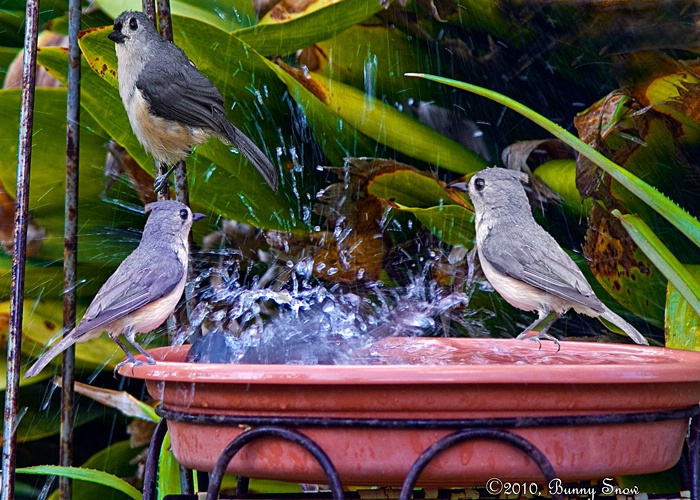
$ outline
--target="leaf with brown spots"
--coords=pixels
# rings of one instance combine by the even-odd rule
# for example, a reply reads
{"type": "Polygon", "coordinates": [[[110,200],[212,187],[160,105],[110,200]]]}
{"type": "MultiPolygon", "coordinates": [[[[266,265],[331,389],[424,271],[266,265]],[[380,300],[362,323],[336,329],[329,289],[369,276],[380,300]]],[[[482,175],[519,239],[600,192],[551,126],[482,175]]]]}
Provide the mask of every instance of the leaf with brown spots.
{"type": "MultiPolygon", "coordinates": [[[[631,70],[626,91],[615,91],[578,116],[574,122],[580,137],[618,164],[657,188],[691,214],[700,214],[700,199],[696,194],[700,186],[700,171],[697,160],[697,144],[700,139],[700,125],[693,114],[696,106],[692,97],[698,88],[699,79],[672,60],[642,54],[627,56],[628,68],[633,61],[640,65],[637,76],[631,70]],[[653,60],[660,63],[651,68],[651,77],[643,72],[653,60]]],[[[596,276],[616,299],[641,316],[653,319],[657,326],[663,315],[663,294],[667,282],[639,251],[609,212],[616,209],[625,214],[636,214],[658,235],[673,254],[690,263],[696,262],[697,248],[651,208],[581,156],[577,163],[577,184],[582,196],[590,196],[599,201],[606,210],[599,207],[590,212],[588,242],[584,249],[596,276]]]]}
{"type": "Polygon", "coordinates": [[[667,280],[636,245],[619,223],[604,209],[595,203],[589,217],[589,226],[583,250],[592,271],[605,290],[627,309],[654,325],[661,327],[664,321],[665,293],[667,280]]]}

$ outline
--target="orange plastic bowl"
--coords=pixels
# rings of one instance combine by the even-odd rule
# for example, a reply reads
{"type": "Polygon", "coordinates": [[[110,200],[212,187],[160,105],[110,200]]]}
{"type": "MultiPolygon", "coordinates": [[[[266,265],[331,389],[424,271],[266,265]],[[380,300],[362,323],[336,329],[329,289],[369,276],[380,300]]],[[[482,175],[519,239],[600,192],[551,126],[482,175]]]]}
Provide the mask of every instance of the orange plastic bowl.
{"type": "MultiPolygon", "coordinates": [[[[382,342],[376,352],[401,360],[407,364],[370,366],[240,365],[184,363],[189,346],[151,350],[157,365],[123,366],[120,374],[146,380],[150,394],[162,402],[164,409],[199,414],[269,417],[324,417],[377,419],[458,419],[609,414],[660,411],[684,408],[700,403],[700,353],[642,346],[562,342],[559,353],[553,344],[501,339],[395,338],[382,342]]],[[[560,479],[573,480],[655,472],[671,468],[679,458],[688,425],[688,418],[667,421],[608,425],[560,426],[509,429],[530,441],[548,457],[560,479]]],[[[453,430],[341,428],[307,428],[299,430],[318,443],[333,461],[345,485],[400,485],[412,464],[427,447],[453,430]]],[[[503,480],[542,479],[539,470],[523,453],[505,444],[487,440],[475,440],[458,445],[437,456],[420,475],[419,486],[459,486],[496,477],[503,480]]],[[[228,472],[245,476],[299,482],[326,483],[326,477],[314,459],[297,445],[269,437],[247,445],[230,463],[228,472]]],[[[211,471],[225,445],[246,430],[238,425],[195,424],[168,421],[173,453],[180,463],[195,470],[211,471]]]]}

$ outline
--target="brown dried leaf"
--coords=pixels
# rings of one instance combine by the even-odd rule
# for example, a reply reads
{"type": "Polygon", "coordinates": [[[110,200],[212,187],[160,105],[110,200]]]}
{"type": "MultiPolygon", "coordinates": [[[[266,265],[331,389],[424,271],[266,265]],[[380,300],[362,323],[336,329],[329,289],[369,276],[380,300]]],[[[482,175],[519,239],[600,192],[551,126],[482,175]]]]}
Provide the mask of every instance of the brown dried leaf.
{"type": "MultiPolygon", "coordinates": [[[[2,243],[3,249],[8,255],[12,255],[14,247],[14,230],[15,200],[9,196],[0,180],[0,242],[2,243]]],[[[28,224],[27,233],[27,244],[26,253],[28,257],[35,257],[40,253],[46,234],[46,230],[41,227],[34,221],[30,220],[28,224]]]]}
{"type": "MultiPolygon", "coordinates": [[[[104,405],[117,410],[125,415],[139,419],[151,420],[151,415],[146,414],[142,408],[143,403],[125,391],[120,391],[102,388],[100,388],[79,382],[75,382],[75,392],[88,397],[104,405]]],[[[54,386],[62,387],[62,378],[58,376],[53,379],[54,386]]]]}
{"type": "Polygon", "coordinates": [[[329,229],[315,232],[306,237],[301,237],[270,232],[266,236],[270,247],[284,259],[299,262],[305,261],[312,266],[313,275],[324,280],[350,284],[363,281],[379,280],[390,245],[382,225],[385,209],[384,204],[377,198],[368,194],[366,186],[373,176],[384,169],[397,168],[397,163],[390,160],[355,158],[347,158],[345,168],[330,167],[342,181],[328,186],[318,196],[319,203],[315,205],[314,212],[325,220],[325,227],[329,229]]]}
{"type": "Polygon", "coordinates": [[[135,417],[127,426],[127,432],[130,437],[130,446],[133,448],[149,445],[155,429],[156,423],[141,419],[135,417]]]}
{"type": "Polygon", "coordinates": [[[653,316],[665,303],[665,287],[659,285],[666,280],[636,245],[617,220],[610,216],[609,212],[595,203],[589,217],[589,228],[583,248],[591,269],[603,287],[622,305],[648,320],[659,319],[653,316]]]}
{"type": "Polygon", "coordinates": [[[318,2],[318,0],[282,0],[275,5],[270,11],[270,18],[280,21],[282,21],[292,18],[291,14],[297,14],[305,11],[311,6],[318,2]]]}
{"type": "Polygon", "coordinates": [[[146,205],[157,200],[153,187],[155,178],[146,172],[121,145],[112,140],[108,146],[108,152],[105,161],[105,176],[109,178],[106,186],[101,196],[104,197],[118,177],[122,174],[126,175],[132,187],[143,204],[146,205]]]}
{"type": "Polygon", "coordinates": [[[529,176],[538,201],[560,201],[560,197],[545,183],[540,179],[532,175],[532,171],[538,166],[553,160],[568,159],[575,159],[576,155],[574,149],[557,139],[546,139],[515,142],[504,149],[501,155],[502,162],[506,168],[526,172],[529,176]]]}
{"type": "MultiPolygon", "coordinates": [[[[24,52],[20,51],[9,66],[3,84],[3,89],[16,88],[20,88],[22,81],[22,71],[24,52]]],[[[66,48],[68,47],[68,37],[63,35],[44,30],[38,35],[37,45],[39,48],[52,46],[66,48]]],[[[52,88],[61,86],[61,84],[47,72],[44,68],[39,66],[36,73],[36,87],[45,87],[52,88]]]]}
{"type": "MultiPolygon", "coordinates": [[[[643,137],[648,129],[647,117],[643,114],[636,114],[642,107],[627,95],[619,91],[615,91],[575,117],[574,124],[581,139],[618,164],[624,165],[626,161],[641,146],[641,141],[626,140],[615,144],[617,148],[613,151],[604,140],[609,138],[614,139],[615,134],[625,133],[631,137],[638,136],[643,137]],[[624,113],[620,113],[623,108],[628,110],[624,113]]],[[[603,201],[609,209],[620,208],[612,198],[610,191],[610,179],[608,175],[603,183],[603,171],[581,155],[577,158],[577,187],[583,198],[592,197],[603,201]]]]}

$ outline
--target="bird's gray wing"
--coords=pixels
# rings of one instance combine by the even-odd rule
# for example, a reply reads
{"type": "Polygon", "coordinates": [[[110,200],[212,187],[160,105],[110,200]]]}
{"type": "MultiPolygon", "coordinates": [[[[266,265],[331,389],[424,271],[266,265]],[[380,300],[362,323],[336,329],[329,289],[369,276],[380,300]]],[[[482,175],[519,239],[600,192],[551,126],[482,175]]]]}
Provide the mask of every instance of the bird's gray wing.
{"type": "Polygon", "coordinates": [[[197,69],[176,46],[168,46],[170,57],[160,57],[151,59],[145,66],[136,82],[136,86],[141,92],[153,113],[160,117],[197,127],[208,127],[223,132],[223,120],[227,121],[224,108],[222,95],[212,82],[197,69]]]}
{"type": "Polygon", "coordinates": [[[508,242],[500,241],[497,238],[487,237],[481,247],[481,251],[485,259],[498,271],[535,287],[572,302],[580,304],[599,312],[603,311],[604,307],[593,291],[583,274],[573,261],[559,246],[553,238],[542,241],[542,247],[537,247],[530,244],[523,238],[509,234],[508,242]]]}
{"type": "Polygon", "coordinates": [[[154,114],[163,118],[180,122],[190,126],[211,128],[226,137],[230,143],[241,151],[256,167],[276,193],[278,184],[278,174],[277,169],[254,142],[228,120],[223,104],[223,97],[213,83],[200,72],[179,48],[171,44],[162,46],[168,51],[168,57],[155,58],[148,62],[136,82],[136,86],[141,92],[154,114]]]}
{"type": "Polygon", "coordinates": [[[128,260],[135,254],[131,254],[101,288],[93,300],[75,331],[75,336],[78,337],[87,332],[108,324],[115,320],[133,312],[173,291],[183,278],[185,267],[176,257],[162,259],[134,270],[129,264],[137,259],[128,260]]]}

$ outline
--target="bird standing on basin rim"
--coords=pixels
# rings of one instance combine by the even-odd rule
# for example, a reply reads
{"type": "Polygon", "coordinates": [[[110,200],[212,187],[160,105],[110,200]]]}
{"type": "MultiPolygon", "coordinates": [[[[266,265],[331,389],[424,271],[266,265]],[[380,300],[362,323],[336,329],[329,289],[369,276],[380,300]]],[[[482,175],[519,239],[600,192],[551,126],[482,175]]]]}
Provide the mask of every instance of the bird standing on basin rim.
{"type": "Polygon", "coordinates": [[[597,298],[582,272],[551,235],[544,230],[534,219],[522,182],[528,182],[528,176],[522,172],[500,168],[490,168],[472,175],[467,189],[475,210],[476,246],[483,272],[494,289],[511,305],[524,311],[537,311],[539,317],[517,337],[523,338],[553,312],[555,316],[542,327],[536,338],[555,339],[546,333],[553,323],[570,309],[582,314],[606,320],[620,328],[637,343],[648,345],[648,341],[630,324],[611,310],[597,298]]]}
{"type": "MultiPolygon", "coordinates": [[[[252,140],[232,124],[227,118],[222,95],[210,80],[201,73],[180,48],[173,43],[161,37],[150,20],[141,12],[125,11],[115,19],[113,30],[107,37],[114,42],[118,63],[119,91],[133,131],[140,143],[161,164],[172,165],[189,155],[193,146],[203,144],[212,135],[240,150],[257,169],[275,193],[278,185],[278,171],[252,140]]],[[[169,173],[156,179],[156,191],[167,181],[169,173]]]]}
{"type": "Polygon", "coordinates": [[[177,201],[166,200],[148,204],[144,209],[151,212],[145,226],[140,244],[118,267],[97,293],[79,324],[41,356],[25,374],[25,378],[35,376],[57,355],[76,342],[82,342],[99,337],[104,330],[125,352],[127,359],[117,365],[115,372],[124,364],[134,362],[135,366],[143,363],[136,360],[119,338],[122,334],[146,359],[148,364],[155,364],[154,359],[135,341],[135,334],[149,332],[161,325],[174,310],[183,292],[186,280],[189,251],[188,235],[193,222],[202,218],[202,214],[193,214],[187,206],[177,201]]]}

